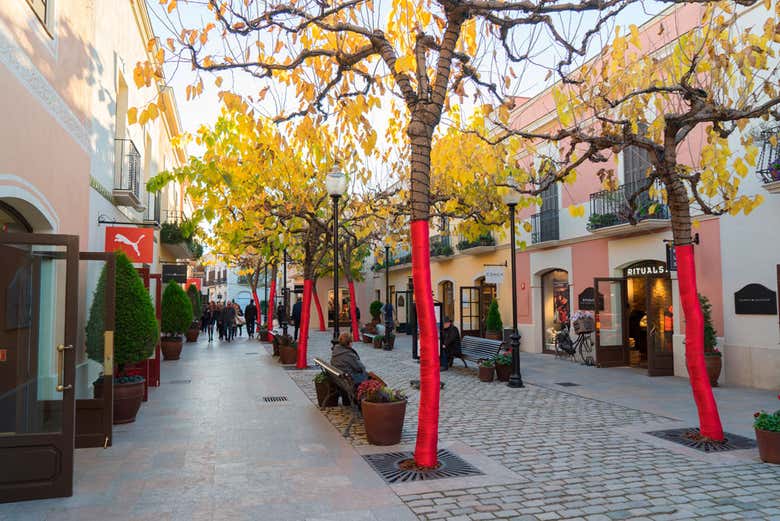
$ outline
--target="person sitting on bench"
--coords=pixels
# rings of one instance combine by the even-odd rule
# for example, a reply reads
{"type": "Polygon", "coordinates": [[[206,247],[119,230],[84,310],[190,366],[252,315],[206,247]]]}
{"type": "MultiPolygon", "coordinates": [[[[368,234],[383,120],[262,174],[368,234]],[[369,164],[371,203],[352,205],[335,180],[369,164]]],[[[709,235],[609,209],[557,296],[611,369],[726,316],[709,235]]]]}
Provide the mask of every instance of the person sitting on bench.
{"type": "Polygon", "coordinates": [[[442,346],[446,354],[447,364],[443,369],[444,370],[452,366],[455,358],[462,358],[460,333],[457,328],[453,325],[452,321],[449,317],[445,317],[443,321],[442,338],[442,346]]]}
{"type": "Polygon", "coordinates": [[[345,332],[340,334],[338,338],[338,343],[332,348],[331,365],[340,370],[350,375],[356,387],[365,380],[370,379],[378,380],[384,384],[382,380],[373,373],[367,371],[358,354],[351,346],[353,339],[350,333],[345,332]]]}

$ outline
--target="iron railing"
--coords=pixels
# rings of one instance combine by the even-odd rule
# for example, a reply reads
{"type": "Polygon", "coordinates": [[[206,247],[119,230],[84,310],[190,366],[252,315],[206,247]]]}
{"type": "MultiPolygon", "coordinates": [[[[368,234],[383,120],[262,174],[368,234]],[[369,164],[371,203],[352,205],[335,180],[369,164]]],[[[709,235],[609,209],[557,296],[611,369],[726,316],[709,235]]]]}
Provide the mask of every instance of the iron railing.
{"type": "Polygon", "coordinates": [[[653,198],[646,190],[634,197],[633,206],[629,204],[630,197],[642,188],[644,181],[643,180],[620,185],[614,190],[605,190],[590,194],[590,215],[587,227],[588,231],[628,223],[632,221],[637,222],[647,219],[669,219],[669,210],[667,205],[663,203],[660,193],[660,187],[656,186],[656,194],[653,198]]]}
{"type": "Polygon", "coordinates": [[[465,237],[461,236],[457,245],[458,250],[465,250],[478,247],[487,246],[496,246],[496,239],[492,232],[487,232],[474,239],[466,239],[465,237]]]}
{"type": "Polygon", "coordinates": [[[147,192],[147,202],[143,220],[148,223],[152,223],[158,225],[161,223],[160,192],[147,192]]]}
{"type": "Polygon", "coordinates": [[[532,243],[536,244],[549,241],[559,240],[559,209],[544,210],[531,216],[532,234],[532,243]]]}
{"type": "Polygon", "coordinates": [[[760,132],[759,141],[763,144],[757,165],[756,172],[764,184],[766,184],[780,181],[780,126],[767,130],[760,132]]]}
{"type": "Polygon", "coordinates": [[[432,257],[437,256],[449,256],[454,253],[449,235],[437,235],[430,237],[430,254],[432,257]]]}
{"type": "Polygon", "coordinates": [[[121,139],[117,138],[115,141],[117,162],[116,162],[114,191],[126,194],[133,196],[136,201],[140,202],[140,184],[142,176],[142,167],[141,156],[132,140],[128,139],[121,139]]]}
{"type": "Polygon", "coordinates": [[[163,222],[168,223],[180,223],[186,221],[187,219],[183,212],[176,210],[167,210],[167,209],[162,212],[163,222]]]}

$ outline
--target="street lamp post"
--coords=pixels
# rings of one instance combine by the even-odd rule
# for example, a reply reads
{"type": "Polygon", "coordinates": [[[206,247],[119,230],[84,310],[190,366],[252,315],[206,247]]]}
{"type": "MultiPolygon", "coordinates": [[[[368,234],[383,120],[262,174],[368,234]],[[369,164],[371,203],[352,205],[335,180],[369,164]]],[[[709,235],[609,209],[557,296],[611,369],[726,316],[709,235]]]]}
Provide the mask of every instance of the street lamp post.
{"type": "Polygon", "coordinates": [[[288,307],[288,299],[287,276],[287,261],[286,248],[283,252],[283,278],[282,301],[282,305],[283,311],[281,319],[282,333],[286,337],[288,333],[288,318],[289,314],[288,307]]]}
{"type": "Polygon", "coordinates": [[[332,343],[335,345],[338,341],[339,333],[339,294],[338,281],[339,277],[338,266],[339,249],[338,242],[338,224],[339,198],[346,192],[347,184],[347,180],[345,174],[341,172],[335,167],[326,177],[326,189],[333,202],[333,285],[334,297],[333,301],[334,307],[334,326],[332,343]]]}
{"type": "Polygon", "coordinates": [[[511,276],[512,278],[512,332],[511,338],[512,358],[512,372],[507,385],[513,388],[520,388],[524,387],[520,370],[519,348],[520,340],[517,323],[517,292],[516,269],[516,250],[515,227],[515,211],[521,195],[514,189],[515,183],[514,178],[510,176],[506,183],[510,186],[503,195],[503,201],[509,209],[510,225],[511,276]]]}

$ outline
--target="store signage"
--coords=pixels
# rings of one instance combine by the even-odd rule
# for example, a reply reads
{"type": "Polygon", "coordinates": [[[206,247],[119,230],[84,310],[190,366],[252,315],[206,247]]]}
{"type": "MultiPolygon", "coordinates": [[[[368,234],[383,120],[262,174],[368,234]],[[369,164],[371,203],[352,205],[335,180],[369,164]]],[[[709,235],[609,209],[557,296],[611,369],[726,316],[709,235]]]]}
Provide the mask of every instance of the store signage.
{"type": "Polygon", "coordinates": [[[203,279],[199,278],[188,277],[186,280],[186,288],[184,289],[188,289],[190,285],[194,284],[199,293],[202,289],[202,280],[203,279]]]}
{"type": "Polygon", "coordinates": [[[741,314],[773,315],[777,314],[777,296],[776,292],[758,283],[752,283],[745,286],[734,294],[735,304],[735,314],[741,314]]]}
{"type": "Polygon", "coordinates": [[[648,277],[652,276],[665,275],[669,273],[669,271],[664,263],[657,261],[645,261],[630,266],[625,269],[625,277],[648,277]]]}
{"type": "Polygon", "coordinates": [[[124,252],[133,263],[153,263],[153,258],[154,240],[153,229],[149,228],[121,227],[115,227],[111,226],[106,228],[104,251],[109,252],[120,251],[124,252]]]}
{"type": "Polygon", "coordinates": [[[604,310],[604,302],[603,295],[599,292],[597,295],[593,287],[588,287],[578,295],[578,309],[583,310],[588,310],[593,311],[597,304],[599,312],[604,310]],[[596,298],[598,299],[596,304],[596,298]]]}
{"type": "Polygon", "coordinates": [[[172,280],[179,283],[183,284],[187,282],[187,264],[162,264],[162,283],[166,284],[172,280]]]}
{"type": "Polygon", "coordinates": [[[668,269],[668,271],[677,271],[677,266],[676,249],[672,243],[666,243],[666,258],[668,269]]]}
{"type": "Polygon", "coordinates": [[[504,266],[491,266],[485,268],[485,283],[490,284],[498,284],[503,283],[504,279],[504,266]]]}

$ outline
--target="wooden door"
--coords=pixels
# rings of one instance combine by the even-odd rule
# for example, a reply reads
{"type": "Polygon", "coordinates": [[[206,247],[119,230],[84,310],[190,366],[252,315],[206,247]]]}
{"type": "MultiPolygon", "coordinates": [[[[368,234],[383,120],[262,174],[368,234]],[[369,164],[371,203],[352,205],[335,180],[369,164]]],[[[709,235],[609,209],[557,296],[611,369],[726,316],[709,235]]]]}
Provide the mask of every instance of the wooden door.
{"type": "Polygon", "coordinates": [[[674,372],[673,351],[673,317],[671,279],[667,278],[647,278],[646,283],[647,337],[648,376],[672,376],[674,372]]]}
{"type": "Polygon", "coordinates": [[[480,305],[480,286],[472,287],[460,287],[460,330],[462,336],[481,336],[480,305]]]}
{"type": "Polygon", "coordinates": [[[597,295],[603,295],[604,309],[599,311],[599,306],[596,306],[595,316],[596,328],[595,332],[596,354],[596,362],[599,367],[611,367],[628,365],[628,352],[625,339],[626,325],[626,282],[624,278],[594,278],[594,286],[597,295]]]}
{"type": "Polygon", "coordinates": [[[75,398],[75,352],[78,328],[78,236],[18,233],[0,233],[0,368],[0,502],[72,496],[73,470],[75,398]]]}

